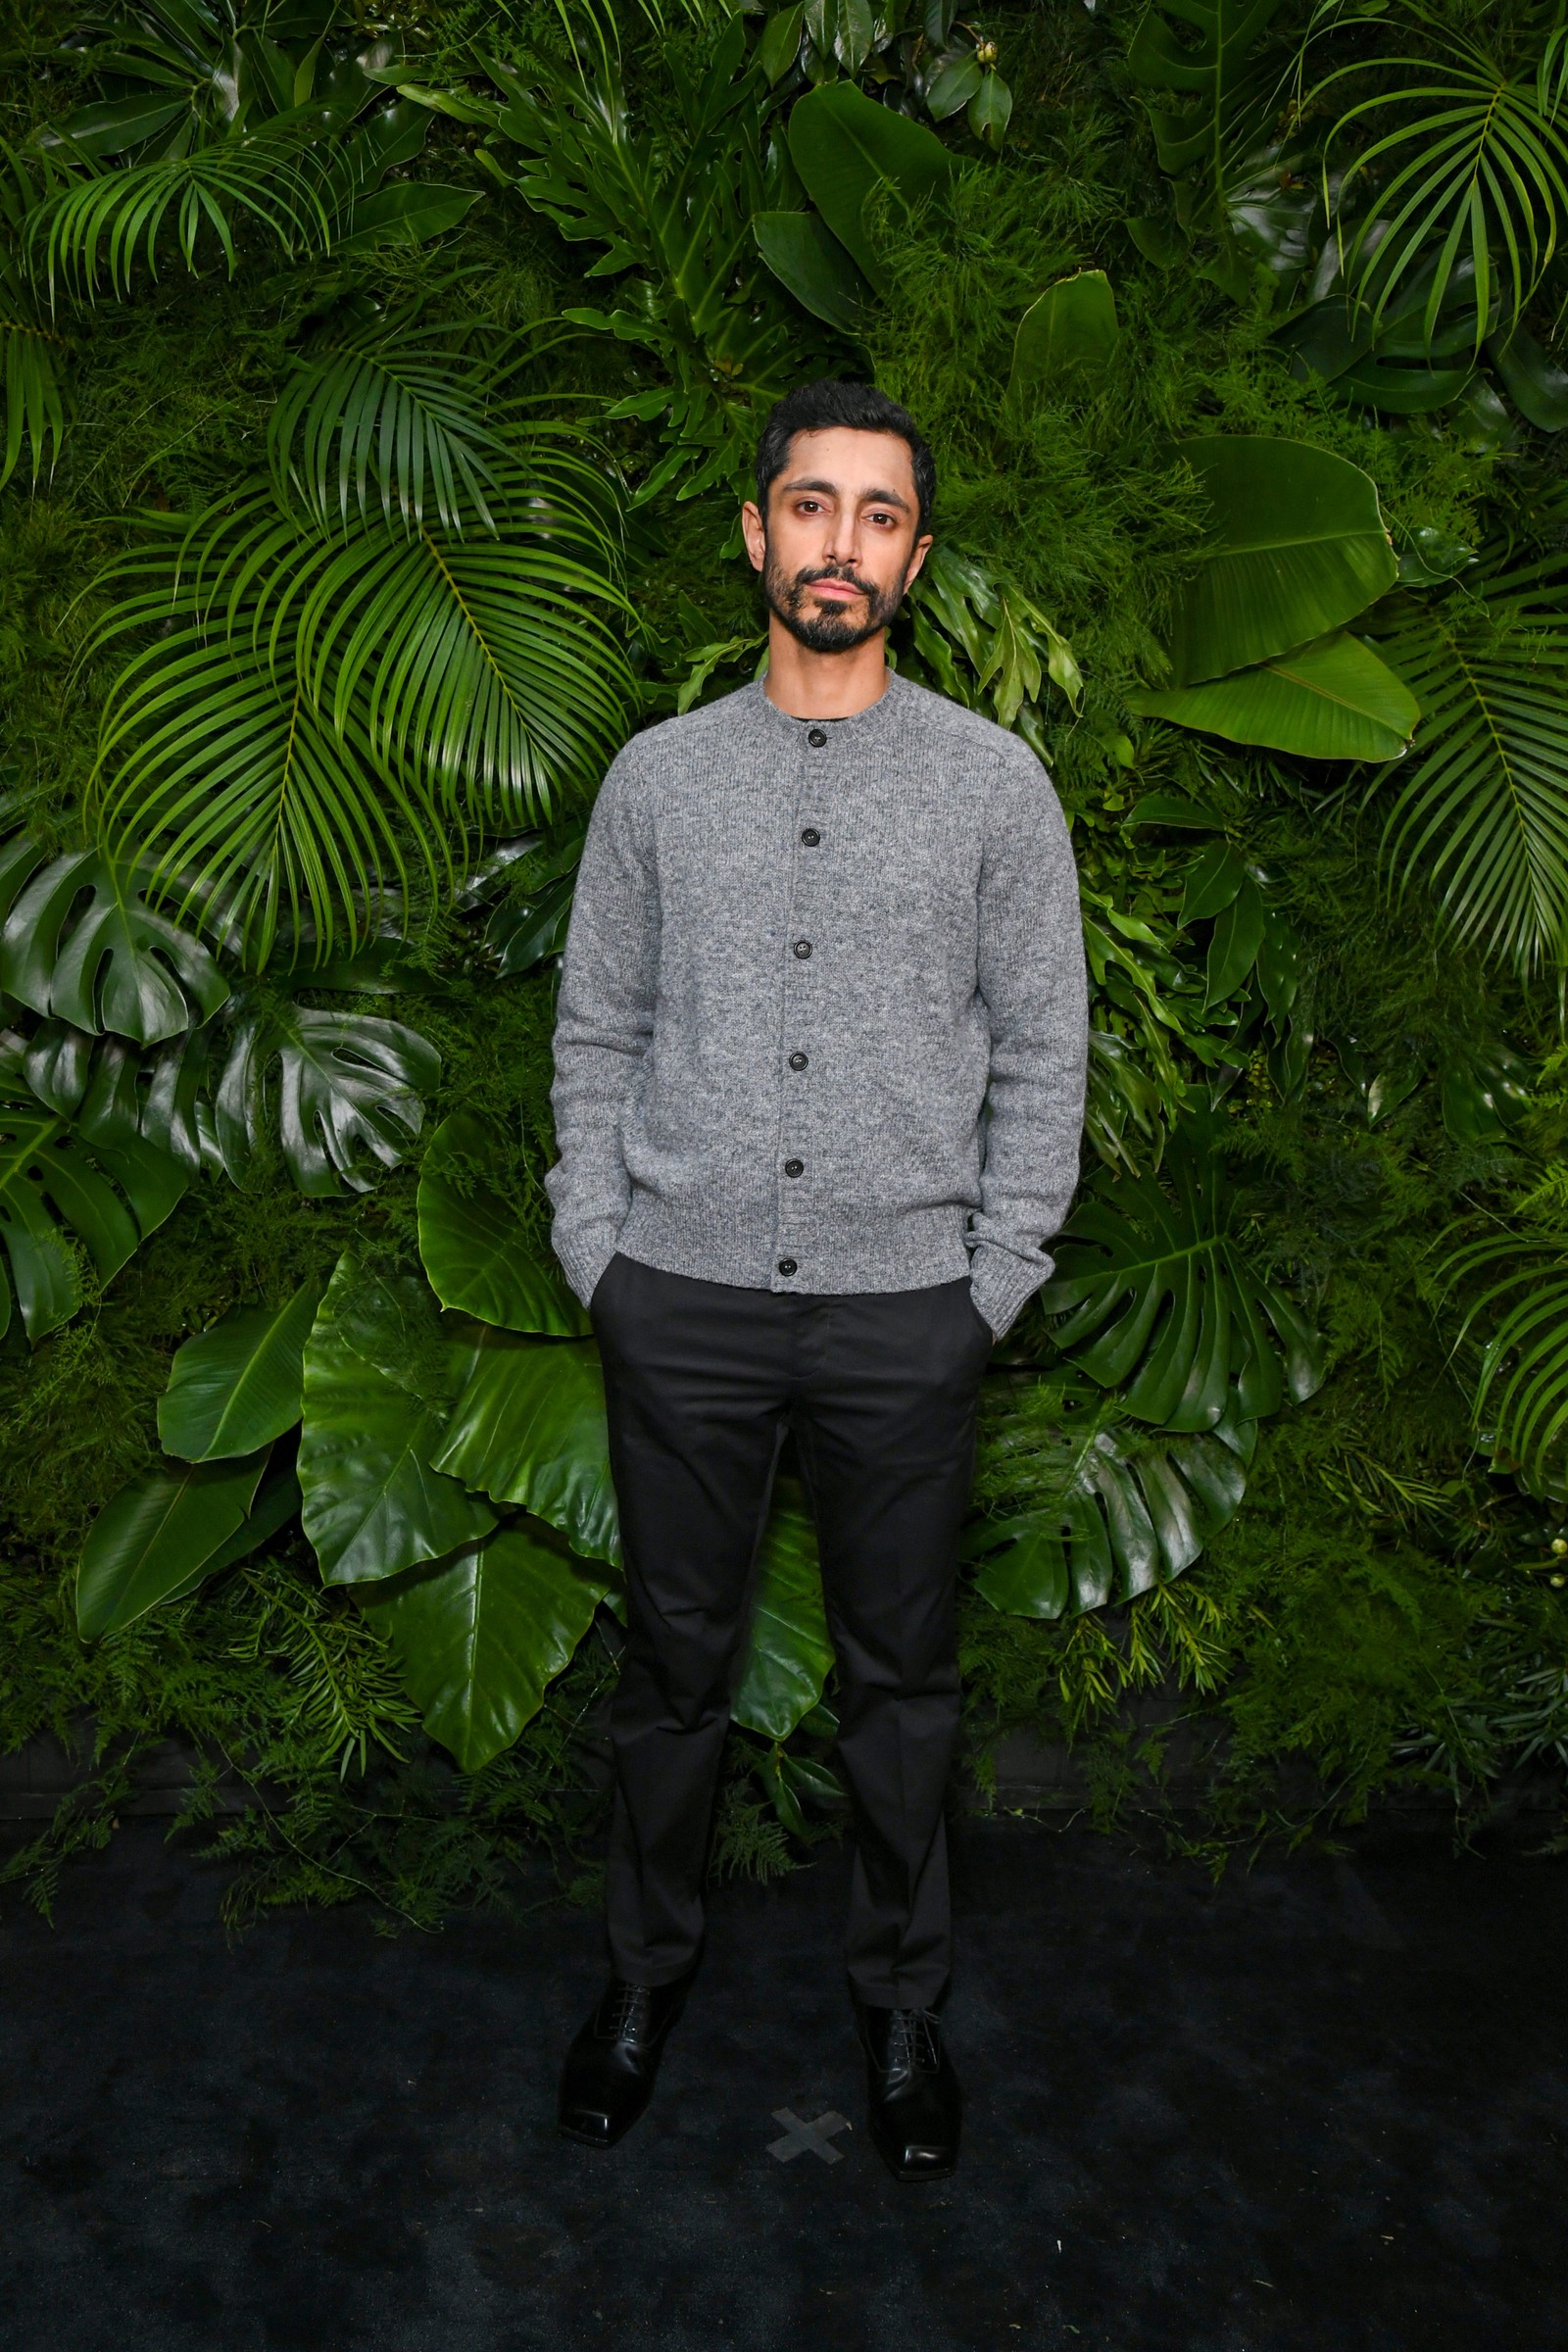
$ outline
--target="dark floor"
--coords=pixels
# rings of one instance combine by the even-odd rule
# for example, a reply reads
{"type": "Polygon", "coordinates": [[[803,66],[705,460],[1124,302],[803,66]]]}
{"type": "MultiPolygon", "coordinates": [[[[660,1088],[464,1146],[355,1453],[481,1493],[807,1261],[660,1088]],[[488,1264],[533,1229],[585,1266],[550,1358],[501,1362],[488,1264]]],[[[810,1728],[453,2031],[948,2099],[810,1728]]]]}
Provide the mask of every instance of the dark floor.
{"type": "Polygon", "coordinates": [[[0,1924],[0,2341],[8,2352],[946,2352],[949,2347],[1255,2352],[1307,2345],[1328,2352],[1557,2352],[1568,2343],[1568,2055],[1564,2049],[1568,1867],[1514,1858],[1454,1862],[1436,1839],[1270,1863],[1222,1881],[1091,1837],[1017,1824],[966,1828],[958,1865],[962,1964],[948,2022],[971,2098],[964,2167],[955,2181],[911,2190],[891,2182],[860,2133],[861,2088],[835,1958],[843,1865],[837,1853],[769,1891],[730,1887],[717,1897],[707,1964],[645,2124],[610,2156],[559,2142],[552,2129],[554,2064],[598,1978],[597,1926],[579,1914],[546,1914],[522,1932],[481,1923],[386,1941],[354,1914],[276,1918],[230,1950],[215,1921],[215,1883],[146,1824],[68,1878],[52,1931],[12,1899],[0,1924]],[[837,2108],[856,2121],[843,2163],[770,2157],[783,2106],[808,2121],[837,2108]]]}

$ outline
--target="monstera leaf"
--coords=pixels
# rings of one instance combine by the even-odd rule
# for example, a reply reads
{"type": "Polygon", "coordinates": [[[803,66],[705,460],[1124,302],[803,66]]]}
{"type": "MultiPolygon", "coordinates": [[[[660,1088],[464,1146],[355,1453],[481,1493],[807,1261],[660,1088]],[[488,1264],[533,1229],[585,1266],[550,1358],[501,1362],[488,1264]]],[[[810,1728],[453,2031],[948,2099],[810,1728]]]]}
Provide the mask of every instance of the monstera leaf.
{"type": "Polygon", "coordinates": [[[777,1497],[762,1542],[747,1661],[733,1707],[733,1719],[745,1728],[778,1740],[785,1740],[819,1701],[834,1657],[825,1618],[814,1528],[802,1498],[785,1488],[777,1497]]]}
{"type": "Polygon", "coordinates": [[[377,1167],[397,1166],[423,1120],[422,1097],[440,1080],[441,1056],[428,1041],[405,1024],[351,1011],[284,1004],[248,1014],[237,1024],[214,1101],[218,1144],[229,1176],[242,1183],[268,1121],[270,1090],[275,1089],[276,1117],[282,1150],[295,1185],[307,1196],[329,1196],[345,1185],[360,1193],[370,1189],[377,1167]]]}
{"type": "Polygon", "coordinates": [[[229,987],[201,940],[146,906],[138,872],[96,850],[78,851],[48,860],[24,833],[0,846],[0,907],[7,915],[0,933],[0,987],[40,1014],[52,1014],[86,1032],[114,1031],[143,1045],[177,1035],[209,1017],[228,998],[229,987]]]}
{"type": "Polygon", "coordinates": [[[158,1406],[159,1435],[166,1451],[192,1462],[250,1454],[296,1425],[302,1412],[303,1352],[322,1298],[323,1285],[308,1282],[280,1306],[236,1308],[177,1350],[167,1390],[158,1406]]]}
{"type": "Polygon", "coordinates": [[[548,1683],[568,1663],[610,1586],[574,1558],[525,1527],[510,1527],[444,1559],[383,1583],[358,1595],[367,1619],[389,1639],[410,1694],[423,1711],[423,1728],[451,1751],[464,1771],[476,1772],[514,1742],[540,1706],[548,1683]]]}
{"type": "Polygon", "coordinates": [[[1370,476],[1334,454],[1297,441],[1264,437],[1213,436],[1181,444],[1178,453],[1191,467],[1208,503],[1210,519],[1196,572],[1177,609],[1170,649],[1174,683],[1185,686],[1291,652],[1344,625],[1395,583],[1397,568],[1370,476]]]}
{"type": "Polygon", "coordinates": [[[1055,1249],[1055,1272],[1040,1296],[1048,1311],[1063,1318],[1051,1332],[1054,1347],[1100,1386],[1116,1389],[1122,1407],[1134,1417],[1175,1434],[1209,1430],[1225,1418],[1254,1420],[1277,1411],[1287,1392],[1298,1402],[1314,1393],[1323,1376],[1318,1341],[1297,1306],[1253,1271],[1231,1229],[1235,1198],[1225,1178],[1222,1125],[1200,1116],[1172,1134],[1159,1177],[1122,1173],[1100,1183],[1077,1207],[1055,1249]]]}
{"type": "Polygon", "coordinates": [[[370,1278],[346,1251],[333,1276],[305,1348],[300,1471],[305,1532],[315,1545],[324,1582],[355,1583],[387,1577],[485,1537],[497,1525],[494,1512],[432,1465],[462,1375],[466,1352],[442,1330],[433,1298],[416,1278],[370,1278]]]}
{"type": "MultiPolygon", "coordinates": [[[[82,1277],[73,1240],[86,1252],[101,1283],[112,1279],[149,1233],[168,1217],[185,1191],[187,1175],[172,1157],[108,1119],[65,1116],[38,1099],[25,1080],[26,1045],[13,1033],[0,1033],[0,1229],[27,1337],[34,1341],[68,1321],[82,1302],[82,1277]]],[[[10,1287],[0,1280],[0,1333],[9,1326],[12,1302],[10,1287]]]]}
{"type": "Polygon", "coordinates": [[[95,1640],[192,1589],[194,1585],[252,1546],[231,1547],[251,1514],[268,1456],[267,1447],[239,1459],[204,1464],[169,1464],[122,1488],[99,1515],[89,1532],[78,1570],[76,1595],[78,1629],[85,1640],[95,1640]]]}
{"type": "Polygon", "coordinates": [[[486,1331],[466,1358],[470,1370],[434,1461],[438,1469],[499,1502],[520,1505],[561,1530],[576,1552],[619,1565],[619,1527],[610,1473],[603,1378],[594,1342],[544,1342],[486,1331]]]}
{"type": "Polygon", "coordinates": [[[543,1263],[529,1249],[518,1216],[504,1197],[500,1140],[475,1115],[459,1111],[445,1120],[432,1138],[421,1164],[417,1208],[420,1257],[441,1304],[513,1331],[576,1338],[587,1334],[589,1321],[553,1262],[543,1263]]]}
{"type": "Polygon", "coordinates": [[[965,1533],[964,1555],[982,1561],[976,1588],[1000,1613],[1051,1619],[1122,1601],[1181,1573],[1197,1559],[1208,1539],[1233,1516],[1245,1493],[1247,1466],[1255,1445],[1255,1424],[1227,1418],[1210,1433],[1159,1439],[1133,1438],[1091,1409],[1067,1417],[1045,1446],[1036,1443],[1036,1460],[1045,1468],[1049,1498],[1026,1512],[1004,1519],[980,1519],[965,1533]]]}

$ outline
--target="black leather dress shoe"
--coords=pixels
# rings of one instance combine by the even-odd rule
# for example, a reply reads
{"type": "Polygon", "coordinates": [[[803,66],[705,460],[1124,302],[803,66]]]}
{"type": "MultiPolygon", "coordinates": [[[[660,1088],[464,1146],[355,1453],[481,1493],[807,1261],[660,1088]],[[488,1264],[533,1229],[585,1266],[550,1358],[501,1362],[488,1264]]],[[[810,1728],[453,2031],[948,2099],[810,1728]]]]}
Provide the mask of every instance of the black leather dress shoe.
{"type": "Polygon", "coordinates": [[[651,2098],[665,2040],[684,2004],[691,1980],[691,1972],[667,1986],[647,1987],[614,1977],[569,2048],[560,2084],[559,2123],[563,2135],[600,2148],[613,2146],[642,2115],[651,2098]]]}
{"type": "Polygon", "coordinates": [[[957,2078],[944,2046],[940,2022],[932,2011],[913,2008],[879,2008],[857,2002],[858,2025],[867,2060],[869,2127],[873,2142],[898,2180],[912,2181],[945,2178],[956,2169],[960,2136],[962,2098],[957,2078]]]}

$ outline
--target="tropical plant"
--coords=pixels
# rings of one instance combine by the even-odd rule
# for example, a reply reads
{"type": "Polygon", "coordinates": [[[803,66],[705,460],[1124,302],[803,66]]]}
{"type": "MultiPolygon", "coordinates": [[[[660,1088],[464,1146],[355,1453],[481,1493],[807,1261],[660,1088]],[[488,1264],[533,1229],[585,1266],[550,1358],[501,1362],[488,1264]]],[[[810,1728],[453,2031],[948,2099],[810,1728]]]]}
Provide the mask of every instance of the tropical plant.
{"type": "Polygon", "coordinates": [[[1412,762],[1389,810],[1384,839],[1402,887],[1418,873],[1429,879],[1456,937],[1522,970],[1561,969],[1568,960],[1568,727],[1563,712],[1568,681],[1568,627],[1563,618],[1563,567],[1559,558],[1519,564],[1495,547],[1449,593],[1428,598],[1411,595],[1392,609],[1380,643],[1422,708],[1412,762]]]}
{"type": "MultiPolygon", "coordinates": [[[[1556,353],[1560,37],[1523,9],[1462,35],[1414,12],[1320,12],[1300,73],[1267,0],[1160,0],[1131,26],[1087,10],[1013,12],[1000,26],[1018,125],[991,28],[936,7],[642,1],[488,24],[435,0],[422,67],[347,9],[136,0],[35,45],[36,87],[6,64],[0,603],[7,799],[0,844],[0,1225],[15,1314],[0,1350],[9,1556],[0,1565],[0,1738],[91,1710],[118,1757],[177,1725],[291,1799],[222,1833],[274,1895],[341,1893],[344,1839],[404,1917],[495,1888],[523,1836],[544,1836],[566,1877],[591,1804],[581,1744],[618,1644],[619,1543],[596,1348],[547,1250],[551,997],[593,789],[629,727],[755,676],[765,642],[732,532],[760,412],[808,374],[880,368],[927,424],[944,483],[935,549],[894,636],[902,670],[1019,733],[1051,767],[1077,848],[1092,1020],[1084,1183],[1052,1281],[993,1358],[960,1612],[976,1749],[1010,1727],[1113,1740],[1096,1788],[1130,1780],[1116,1697],[1171,1675],[1230,1729],[1216,1837],[1254,1836],[1293,1814],[1260,1778],[1281,1752],[1311,1756],[1350,1804],[1402,1768],[1444,1772],[1461,1801],[1559,1730],[1568,1368],[1560,1359],[1562,1104],[1543,1076],[1564,958],[1558,462],[1568,378],[1556,353]],[[77,1627],[51,1619],[54,1569],[75,1563],[77,1627]]],[[[773,1868],[836,1801],[831,1650],[806,1496],[783,1480],[765,1535],[721,1823],[720,1864],[773,1868]]]]}
{"type": "MultiPolygon", "coordinates": [[[[1564,87],[1565,55],[1562,29],[1552,30],[1512,67],[1482,40],[1450,30],[1414,0],[1404,9],[1423,45],[1417,52],[1385,50],[1334,67],[1314,84],[1303,103],[1316,106],[1353,80],[1375,84],[1341,113],[1324,140],[1323,167],[1347,286],[1356,304],[1368,306],[1374,328],[1408,292],[1419,271],[1425,279],[1422,325],[1430,344],[1462,263],[1472,358],[1499,324],[1504,339],[1517,326],[1551,264],[1568,202],[1568,141],[1557,120],[1564,87]]],[[[1334,1],[1318,14],[1342,32],[1347,24],[1377,24],[1376,18],[1348,16],[1334,1]]]]}
{"type": "Polygon", "coordinates": [[[325,962],[340,941],[358,949],[418,881],[430,894],[450,894],[466,838],[513,828],[581,790],[615,739],[630,681],[607,615],[619,608],[615,514],[604,477],[570,431],[537,425],[514,433],[465,520],[462,509],[480,482],[471,453],[485,432],[482,381],[455,368],[444,386],[442,430],[431,432],[431,405],[387,398],[401,338],[394,326],[347,381],[330,350],[287,409],[275,442],[283,471],[297,423],[309,472],[248,487],[195,518],[147,515],[133,550],[111,566],[99,588],[110,599],[91,653],[132,645],[106,707],[92,807],[99,837],[148,863],[178,915],[219,921],[253,969],[274,953],[325,962]],[[435,470],[441,521],[423,514],[419,451],[435,470]],[[378,414],[373,498],[366,410],[378,414]],[[328,482],[333,448],[342,452],[337,485],[328,482]]]}
{"type": "Polygon", "coordinates": [[[1219,435],[1186,444],[1182,453],[1206,495],[1211,519],[1194,576],[1177,610],[1170,655],[1175,686],[1129,697],[1133,710],[1227,737],[1311,759],[1388,760],[1404,753],[1420,711],[1407,686],[1367,645],[1344,627],[1396,582],[1397,569],[1371,479],[1344,460],[1307,444],[1219,435]]]}
{"type": "Polygon", "coordinates": [[[291,9],[281,42],[262,11],[253,23],[198,0],[146,0],[124,10],[90,56],[94,67],[121,95],[85,107],[39,132],[37,146],[56,168],[56,185],[24,222],[28,263],[52,295],[92,298],[102,285],[125,295],[138,264],[156,276],[161,249],[172,231],[187,269],[197,269],[199,248],[214,243],[233,274],[246,228],[263,230],[287,257],[306,249],[430,235],[456,224],[475,199],[474,191],[403,182],[382,188],[385,173],[414,160],[423,145],[429,120],[422,110],[385,96],[386,82],[404,73],[393,40],[363,41],[348,11],[330,0],[291,9]]]}

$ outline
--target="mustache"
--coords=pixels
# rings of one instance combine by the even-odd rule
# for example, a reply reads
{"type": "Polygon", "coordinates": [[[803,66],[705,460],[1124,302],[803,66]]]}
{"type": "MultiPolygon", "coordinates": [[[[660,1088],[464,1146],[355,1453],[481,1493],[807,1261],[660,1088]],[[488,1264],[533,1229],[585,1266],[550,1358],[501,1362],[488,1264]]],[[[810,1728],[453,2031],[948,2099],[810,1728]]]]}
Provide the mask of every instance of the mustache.
{"type": "Polygon", "coordinates": [[[849,567],[824,566],[797,573],[795,580],[796,591],[801,591],[820,581],[832,580],[849,586],[869,599],[875,596],[875,590],[849,567]]]}

